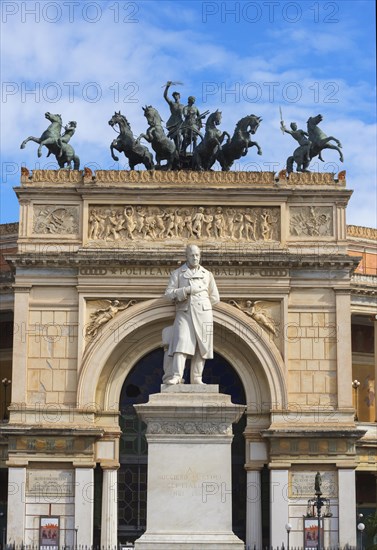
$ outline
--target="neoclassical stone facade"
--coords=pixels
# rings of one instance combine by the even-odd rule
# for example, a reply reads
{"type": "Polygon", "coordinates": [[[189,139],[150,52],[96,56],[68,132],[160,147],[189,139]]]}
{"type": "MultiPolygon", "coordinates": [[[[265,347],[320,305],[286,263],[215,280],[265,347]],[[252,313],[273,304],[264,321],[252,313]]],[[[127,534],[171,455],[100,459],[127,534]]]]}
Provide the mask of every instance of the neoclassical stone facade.
{"type": "MultiPolygon", "coordinates": [[[[66,171],[24,171],[17,192],[20,204],[17,251],[10,249],[6,258],[14,273],[14,301],[6,307],[14,310],[14,337],[9,418],[1,426],[1,441],[8,482],[7,542],[38,544],[40,516],[59,516],[61,545],[90,544],[97,535],[103,545],[116,545],[121,522],[119,467],[122,462],[122,441],[127,438],[127,422],[120,424],[119,412],[129,376],[137,372],[144,358],[162,348],[162,330],[173,322],[174,308],[163,296],[169,275],[184,259],[184,247],[189,241],[201,245],[203,265],[214,273],[222,301],[214,307],[214,351],[240,382],[246,407],[244,434],[245,499],[244,540],[248,546],[277,545],[286,540],[285,523],[292,523],[291,542],[294,547],[303,544],[303,522],[308,498],[314,496],[314,476],[319,469],[323,476],[323,494],[331,499],[333,516],[325,519],[325,545],[355,545],[356,492],[358,472],[375,481],[377,443],[373,395],[376,377],[374,342],[352,351],[351,314],[355,316],[355,326],[374,328],[376,277],[375,271],[358,273],[361,243],[369,243],[368,258],[375,253],[374,235],[355,227],[347,232],[345,211],[352,192],[346,187],[345,174],[291,174],[290,178],[272,173],[66,171]],[[355,409],[362,411],[355,399],[368,395],[370,402],[355,423],[355,409]],[[354,391],[355,367],[366,388],[354,391]]],[[[190,429],[202,434],[212,426],[198,421],[166,426],[162,420],[149,427],[147,433],[190,429]]],[[[175,479],[171,497],[181,503],[188,485],[175,479]]],[[[135,489],[134,500],[143,498],[135,489]]],[[[131,529],[128,537],[138,538],[131,529]]],[[[161,360],[154,368],[162,370],[161,360]]]]}

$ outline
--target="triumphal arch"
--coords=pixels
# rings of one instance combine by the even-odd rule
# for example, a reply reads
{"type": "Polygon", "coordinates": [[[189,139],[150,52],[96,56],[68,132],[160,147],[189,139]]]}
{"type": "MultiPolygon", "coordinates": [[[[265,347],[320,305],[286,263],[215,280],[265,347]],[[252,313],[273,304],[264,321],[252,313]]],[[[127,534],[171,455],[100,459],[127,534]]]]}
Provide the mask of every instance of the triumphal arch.
{"type": "Polygon", "coordinates": [[[308,499],[314,496],[315,475],[321,471],[323,494],[331,500],[331,513],[323,517],[325,545],[354,544],[356,444],[366,433],[355,426],[351,383],[350,280],[358,259],[347,255],[345,210],[352,191],[346,188],[345,173],[286,173],[145,170],[141,171],[22,170],[21,184],[16,190],[20,204],[18,252],[8,257],[15,271],[15,325],[13,384],[9,423],[1,429],[8,442],[9,493],[7,542],[39,544],[42,517],[58,520],[59,545],[102,543],[104,547],[139,538],[146,529],[148,436],[175,437],[177,433],[190,434],[204,442],[211,436],[221,437],[230,430],[207,419],[165,423],[163,416],[147,428],[134,410],[160,391],[164,357],[163,330],[174,322],[174,306],[163,296],[170,273],[182,263],[187,242],[200,245],[203,265],[214,274],[221,300],[213,309],[214,358],[205,366],[203,382],[217,385],[246,411],[233,427],[232,486],[225,486],[217,474],[216,464],[204,464],[201,470],[161,470],[166,502],[161,499],[161,509],[178,507],[188,500],[201,506],[216,497],[219,506],[233,502],[233,532],[250,547],[260,548],[265,541],[276,547],[286,540],[285,523],[292,524],[292,545],[301,546],[308,499]]]}

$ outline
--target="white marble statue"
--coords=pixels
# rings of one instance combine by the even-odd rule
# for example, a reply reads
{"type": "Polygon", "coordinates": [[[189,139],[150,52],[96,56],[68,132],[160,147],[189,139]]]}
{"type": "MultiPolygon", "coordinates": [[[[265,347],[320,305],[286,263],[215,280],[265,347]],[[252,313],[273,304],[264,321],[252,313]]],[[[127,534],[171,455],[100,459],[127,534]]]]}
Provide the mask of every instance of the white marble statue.
{"type": "Polygon", "coordinates": [[[191,384],[203,384],[202,377],[205,360],[213,358],[213,321],[212,306],[220,301],[218,290],[213,275],[199,264],[200,260],[200,248],[195,245],[188,245],[186,249],[186,263],[172,273],[164,296],[176,303],[176,314],[168,350],[168,356],[172,357],[171,367],[169,369],[170,373],[165,373],[163,381],[167,384],[181,384],[187,357],[191,357],[191,367],[190,380],[191,384]]]}

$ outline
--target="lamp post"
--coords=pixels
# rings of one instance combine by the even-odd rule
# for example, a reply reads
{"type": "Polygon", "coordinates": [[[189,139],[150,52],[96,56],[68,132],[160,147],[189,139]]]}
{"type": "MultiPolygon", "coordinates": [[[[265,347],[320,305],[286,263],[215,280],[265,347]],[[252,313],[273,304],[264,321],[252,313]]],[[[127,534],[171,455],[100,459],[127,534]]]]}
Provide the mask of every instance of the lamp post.
{"type": "Polygon", "coordinates": [[[289,550],[290,542],[290,532],[292,528],[292,525],[290,523],[286,523],[285,526],[285,528],[287,532],[287,550],[289,550]]]}
{"type": "Polygon", "coordinates": [[[352,383],[352,387],[354,388],[355,392],[355,413],[354,420],[357,421],[358,421],[358,391],[360,384],[360,383],[356,378],[352,383]]]}
{"type": "Polygon", "coordinates": [[[7,378],[3,378],[2,381],[3,386],[4,390],[4,402],[3,421],[10,419],[9,418],[9,417],[7,409],[7,389],[10,384],[11,384],[11,380],[7,378]]]}
{"type": "Polygon", "coordinates": [[[317,472],[315,479],[315,497],[308,500],[307,513],[307,517],[312,517],[313,515],[314,509],[316,509],[317,527],[318,532],[317,543],[317,550],[321,550],[321,543],[323,546],[323,541],[321,541],[321,519],[325,517],[330,517],[333,515],[330,511],[330,499],[322,497],[321,485],[322,487],[322,480],[320,472],[317,472]],[[322,515],[321,512],[323,507],[326,507],[324,512],[322,515]]]}
{"type": "MultiPolygon", "coordinates": [[[[360,550],[363,550],[363,532],[365,528],[365,524],[361,522],[359,524],[358,522],[357,528],[360,533],[360,550]]],[[[360,515],[362,515],[361,513],[360,515]]]]}

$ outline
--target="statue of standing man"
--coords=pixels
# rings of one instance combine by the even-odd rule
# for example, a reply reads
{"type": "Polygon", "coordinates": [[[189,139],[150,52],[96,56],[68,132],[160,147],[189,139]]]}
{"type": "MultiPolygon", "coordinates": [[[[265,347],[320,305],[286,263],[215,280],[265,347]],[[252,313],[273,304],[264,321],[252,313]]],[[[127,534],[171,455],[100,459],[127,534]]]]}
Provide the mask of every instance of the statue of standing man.
{"type": "Polygon", "coordinates": [[[200,248],[195,245],[188,245],[186,249],[186,263],[172,273],[166,291],[164,295],[176,304],[176,315],[167,352],[168,356],[172,358],[169,373],[165,373],[163,381],[167,384],[177,384],[182,383],[186,359],[191,358],[190,384],[203,384],[202,376],[205,360],[213,358],[213,317],[212,306],[220,301],[218,290],[213,275],[200,265],[200,248]]]}

